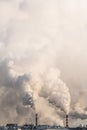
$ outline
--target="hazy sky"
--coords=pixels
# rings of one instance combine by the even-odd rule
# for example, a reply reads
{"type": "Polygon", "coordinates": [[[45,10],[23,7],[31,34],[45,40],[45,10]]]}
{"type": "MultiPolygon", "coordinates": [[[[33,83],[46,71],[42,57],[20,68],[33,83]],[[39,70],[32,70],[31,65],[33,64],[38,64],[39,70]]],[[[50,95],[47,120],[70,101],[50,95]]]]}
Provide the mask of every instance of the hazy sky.
{"type": "MultiPolygon", "coordinates": [[[[32,70],[38,73],[42,71],[46,70],[51,67],[60,69],[61,75],[61,79],[67,84],[70,91],[72,101],[70,102],[76,102],[79,96],[81,96],[81,92],[85,93],[83,100],[86,100],[87,94],[87,42],[87,6],[87,0],[0,0],[0,56],[1,62],[4,60],[8,59],[10,62],[11,60],[10,65],[13,69],[15,71],[12,73],[19,73],[21,74],[26,73],[26,74],[31,72],[32,70]]],[[[85,103],[85,107],[87,106],[85,103]]]]}
{"type": "Polygon", "coordinates": [[[9,57],[15,60],[21,60],[22,58],[26,59],[27,58],[30,62],[30,57],[35,58],[36,55],[42,54],[45,61],[46,56],[47,57],[51,57],[50,55],[56,57],[57,66],[61,69],[61,72],[65,79],[70,81],[70,80],[77,84],[86,86],[86,74],[87,54],[86,47],[87,49],[86,41],[87,41],[86,37],[87,29],[86,25],[87,21],[87,4],[86,0],[54,0],[43,0],[10,0],[0,0],[0,56],[1,58],[5,57],[9,57]]]}

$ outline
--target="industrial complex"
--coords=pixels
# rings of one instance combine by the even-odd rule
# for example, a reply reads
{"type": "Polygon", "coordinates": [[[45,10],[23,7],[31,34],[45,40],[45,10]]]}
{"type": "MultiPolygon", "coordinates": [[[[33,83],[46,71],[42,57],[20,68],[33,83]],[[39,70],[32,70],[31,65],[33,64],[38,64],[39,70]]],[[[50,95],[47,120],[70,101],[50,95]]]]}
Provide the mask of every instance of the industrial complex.
{"type": "Polygon", "coordinates": [[[0,130],[47,130],[45,129],[50,130],[55,130],[53,129],[58,130],[87,130],[87,126],[83,126],[81,125],[77,127],[70,127],[68,124],[68,115],[66,115],[66,126],[65,127],[56,125],[40,125],[38,122],[38,114],[36,114],[35,119],[35,124],[25,124],[20,126],[17,124],[7,124],[4,126],[0,126],[0,130]]]}

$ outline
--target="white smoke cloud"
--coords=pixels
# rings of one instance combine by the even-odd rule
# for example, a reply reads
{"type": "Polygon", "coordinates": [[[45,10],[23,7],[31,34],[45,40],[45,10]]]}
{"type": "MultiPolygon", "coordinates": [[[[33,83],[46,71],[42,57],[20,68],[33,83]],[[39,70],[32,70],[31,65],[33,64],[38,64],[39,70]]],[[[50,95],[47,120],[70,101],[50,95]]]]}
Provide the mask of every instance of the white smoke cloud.
{"type": "Polygon", "coordinates": [[[59,107],[65,112],[68,114],[70,109],[70,96],[69,89],[67,87],[60,78],[60,74],[59,70],[55,68],[56,69],[52,69],[52,67],[50,70],[46,72],[45,77],[43,75],[44,82],[41,92],[41,96],[46,97],[44,98],[48,98],[46,99],[50,101],[49,102],[53,104],[58,107],[59,107]]]}
{"type": "Polygon", "coordinates": [[[0,74],[1,72],[0,79],[0,98],[1,96],[0,103],[0,113],[2,118],[1,123],[5,123],[9,122],[9,124],[12,120],[12,122],[17,121],[23,121],[22,117],[25,117],[26,118],[27,114],[28,111],[29,113],[30,106],[31,108],[33,104],[34,106],[33,100],[31,96],[31,92],[25,91],[26,84],[29,80],[29,76],[25,75],[26,74],[18,75],[13,76],[12,73],[11,71],[10,73],[10,67],[8,63],[8,60],[4,60],[6,61],[1,61],[0,64],[0,74]],[[24,103],[24,96],[26,99],[26,94],[27,96],[27,102],[28,108],[27,108],[23,106],[27,106],[24,103]],[[20,112],[21,113],[23,114],[20,114],[19,115],[18,111],[18,107],[20,112]],[[27,112],[26,111],[27,109],[27,112]]]}
{"type": "MultiPolygon", "coordinates": [[[[67,113],[70,109],[70,93],[72,98],[71,107],[71,111],[76,111],[74,112],[81,111],[84,115],[86,106],[83,102],[84,99],[86,103],[86,92],[81,101],[80,99],[81,91],[87,91],[87,86],[86,88],[87,81],[86,76],[87,78],[87,72],[86,68],[87,64],[87,54],[86,47],[87,49],[86,41],[87,41],[86,37],[87,29],[86,25],[87,21],[87,11],[86,7],[87,5],[87,1],[85,0],[42,0],[0,0],[0,57],[1,61],[0,63],[3,69],[1,69],[0,82],[0,87],[7,86],[6,90],[1,89],[1,94],[6,91],[8,87],[15,89],[14,85],[17,81],[17,86],[21,89],[22,82],[21,78],[25,79],[26,75],[30,78],[22,91],[25,95],[24,91],[30,92],[32,96],[32,101],[35,100],[37,110],[41,112],[42,116],[44,113],[40,106],[38,108],[39,103],[43,102],[45,109],[49,108],[52,115],[51,117],[47,115],[46,118],[40,120],[44,123],[46,119],[52,119],[50,122],[52,121],[58,122],[57,118],[59,118],[58,113],[59,109],[61,109],[67,113]],[[12,62],[9,69],[5,63],[3,65],[3,60],[5,61],[7,59],[12,62]],[[17,77],[16,82],[13,77],[17,77]],[[12,75],[9,75],[9,71],[10,71],[12,75]],[[66,83],[65,83],[60,79],[63,79],[66,83]],[[52,116],[55,115],[56,119],[52,116]],[[61,70],[61,76],[59,75],[61,70]],[[69,86],[67,88],[66,84],[69,86]],[[19,76],[22,75],[22,77],[19,76]]],[[[32,112],[34,108],[28,108],[20,103],[15,109],[13,121],[16,119],[20,122],[20,117],[16,116],[17,112],[18,112],[20,116],[23,112],[26,118],[26,113],[31,109],[32,112]]],[[[4,116],[2,109],[1,111],[3,119],[4,120],[5,115],[9,116],[9,122],[12,117],[10,118],[11,114],[9,114],[9,105],[6,104],[8,109],[8,113],[6,115],[6,111],[4,108],[5,114],[4,116]]],[[[7,96],[9,99],[9,94],[13,93],[9,88],[7,96]]],[[[6,95],[1,98],[1,102],[6,99],[6,95]]],[[[62,122],[60,116],[60,124],[62,122]]],[[[26,101],[30,101],[27,98],[26,101]]]]}

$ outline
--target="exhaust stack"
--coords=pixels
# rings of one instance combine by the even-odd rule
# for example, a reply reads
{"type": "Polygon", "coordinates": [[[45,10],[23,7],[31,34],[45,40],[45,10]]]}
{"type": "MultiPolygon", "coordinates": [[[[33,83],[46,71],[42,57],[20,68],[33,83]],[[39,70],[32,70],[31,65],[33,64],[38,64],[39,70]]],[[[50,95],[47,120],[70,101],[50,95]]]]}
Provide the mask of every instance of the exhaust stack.
{"type": "Polygon", "coordinates": [[[36,116],[35,123],[37,127],[38,124],[38,114],[36,112],[36,116]]]}
{"type": "Polygon", "coordinates": [[[68,122],[68,115],[66,115],[66,128],[68,128],[69,127],[68,122]]]}

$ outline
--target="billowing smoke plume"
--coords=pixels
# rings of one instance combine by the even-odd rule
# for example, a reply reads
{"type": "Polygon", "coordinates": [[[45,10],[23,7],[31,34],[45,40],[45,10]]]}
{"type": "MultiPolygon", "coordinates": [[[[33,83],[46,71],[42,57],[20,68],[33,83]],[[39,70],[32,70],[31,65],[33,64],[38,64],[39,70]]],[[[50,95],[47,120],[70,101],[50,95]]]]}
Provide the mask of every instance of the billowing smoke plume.
{"type": "Polygon", "coordinates": [[[36,111],[39,115],[40,121],[41,123],[45,123],[47,122],[50,124],[56,123],[57,124],[63,124],[62,120],[59,120],[58,114],[57,113],[57,109],[59,109],[67,113],[69,112],[70,102],[70,98],[69,91],[65,84],[60,79],[60,74],[58,70],[59,69],[51,69],[48,71],[40,75],[40,72],[37,76],[33,77],[35,76],[31,73],[32,74],[28,75],[23,74],[19,75],[15,73],[14,72],[14,76],[13,73],[11,66],[9,62],[5,60],[0,62],[0,74],[1,72],[0,81],[0,89],[1,89],[0,93],[1,97],[0,104],[0,113],[2,116],[3,122],[8,122],[12,121],[17,122],[21,122],[28,121],[28,117],[29,118],[31,123],[34,123],[34,121],[36,111]],[[46,113],[45,112],[45,111],[50,111],[46,113]],[[31,113],[31,115],[28,114],[31,113]],[[9,118],[6,117],[8,116],[9,118]],[[43,104],[43,108],[42,106],[43,104]]]}
{"type": "Polygon", "coordinates": [[[86,106],[87,100],[87,64],[87,37],[86,39],[87,30],[86,26],[87,22],[87,0],[33,0],[0,0],[0,116],[1,118],[0,123],[14,122],[23,123],[27,122],[34,123],[35,119],[34,119],[36,111],[39,115],[39,123],[59,124],[63,124],[63,120],[64,114],[69,113],[73,124],[76,122],[73,117],[79,118],[79,123],[83,119],[84,123],[86,122],[87,104],[86,106]],[[69,105],[71,100],[71,106],[69,105]]]}
{"type": "Polygon", "coordinates": [[[45,73],[43,77],[44,81],[43,81],[44,83],[42,88],[41,89],[41,95],[39,95],[47,99],[49,102],[50,103],[56,106],[57,107],[58,107],[66,113],[68,114],[70,109],[70,97],[69,90],[66,85],[60,78],[60,74],[59,70],[55,68],[56,69],[51,69],[45,73]]]}
{"type": "Polygon", "coordinates": [[[26,119],[27,113],[29,113],[29,112],[30,107],[34,106],[34,104],[32,96],[30,91],[27,91],[25,90],[26,84],[29,80],[29,76],[25,75],[25,74],[13,76],[11,70],[10,65],[9,67],[9,63],[6,59],[6,61],[1,61],[0,64],[0,74],[1,72],[0,79],[0,98],[1,96],[0,103],[0,114],[2,118],[1,122],[6,123],[6,121],[10,123],[11,121],[14,122],[12,121],[22,120],[23,117],[25,117],[26,119]],[[29,108],[25,107],[27,105],[29,108]]]}
{"type": "Polygon", "coordinates": [[[30,80],[31,83],[30,83],[32,87],[31,88],[34,93],[35,103],[36,112],[41,114],[41,117],[42,119],[40,119],[44,121],[41,122],[45,121],[43,120],[44,118],[46,121],[44,122],[47,122],[46,117],[47,119],[48,117],[48,122],[52,122],[57,124],[60,123],[59,118],[57,112],[58,108],[59,109],[65,113],[69,113],[70,107],[70,97],[69,90],[65,84],[60,78],[60,74],[59,70],[55,67],[56,68],[49,68],[48,70],[44,70],[44,71],[43,73],[43,68],[41,72],[42,73],[37,74],[37,76],[32,75],[32,78],[35,78],[30,80]],[[48,111],[46,112],[46,114],[44,110],[48,111]],[[42,108],[43,105],[43,110],[42,108]]]}

